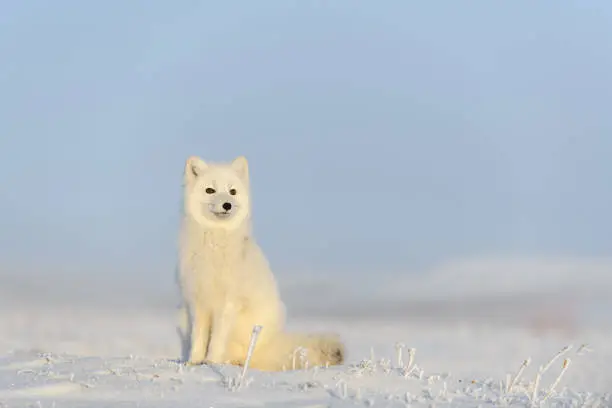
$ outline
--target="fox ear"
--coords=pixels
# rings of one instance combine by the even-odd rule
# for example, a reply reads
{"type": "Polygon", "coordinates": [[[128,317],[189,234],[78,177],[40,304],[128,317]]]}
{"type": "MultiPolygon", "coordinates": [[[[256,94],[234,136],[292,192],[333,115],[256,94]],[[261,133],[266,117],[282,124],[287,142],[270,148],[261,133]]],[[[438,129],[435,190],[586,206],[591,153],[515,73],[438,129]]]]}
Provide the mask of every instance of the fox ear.
{"type": "Polygon", "coordinates": [[[204,172],[208,166],[203,160],[196,156],[192,156],[187,159],[185,167],[185,178],[188,180],[193,180],[204,172]]]}
{"type": "Polygon", "coordinates": [[[234,171],[242,178],[242,180],[248,183],[249,177],[248,161],[247,160],[244,156],[240,156],[238,157],[232,161],[231,166],[234,171]]]}

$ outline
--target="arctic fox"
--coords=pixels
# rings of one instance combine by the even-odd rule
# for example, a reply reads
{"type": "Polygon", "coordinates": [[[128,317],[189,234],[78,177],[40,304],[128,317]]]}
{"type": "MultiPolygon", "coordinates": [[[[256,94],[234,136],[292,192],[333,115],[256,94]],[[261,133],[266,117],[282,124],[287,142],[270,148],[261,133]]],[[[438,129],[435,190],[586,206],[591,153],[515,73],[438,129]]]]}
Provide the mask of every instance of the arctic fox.
{"type": "Polygon", "coordinates": [[[181,226],[178,277],[182,298],[178,329],[183,341],[183,358],[189,364],[215,363],[244,364],[253,327],[259,325],[263,326],[250,362],[250,367],[262,370],[275,371],[312,366],[343,364],[344,358],[344,345],[335,334],[312,335],[289,333],[284,330],[285,311],[275,280],[264,255],[251,234],[251,213],[248,162],[242,155],[229,163],[206,163],[198,157],[190,157],[186,162],[184,173],[184,212],[181,226]]]}

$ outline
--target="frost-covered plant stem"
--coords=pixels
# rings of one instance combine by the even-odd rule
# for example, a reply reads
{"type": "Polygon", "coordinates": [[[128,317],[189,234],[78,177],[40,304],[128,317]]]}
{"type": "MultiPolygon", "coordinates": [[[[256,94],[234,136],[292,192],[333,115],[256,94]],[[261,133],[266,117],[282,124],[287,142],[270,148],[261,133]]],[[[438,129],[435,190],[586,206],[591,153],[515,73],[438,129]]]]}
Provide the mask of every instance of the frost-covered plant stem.
{"type": "MultiPolygon", "coordinates": [[[[540,367],[536,376],[532,393],[531,400],[532,405],[535,405],[537,401],[537,394],[541,379],[543,375],[551,366],[554,362],[573,348],[572,344],[563,348],[548,361],[546,365],[540,367]]],[[[560,380],[567,367],[569,364],[569,359],[564,361],[563,370],[553,385],[548,395],[544,397],[543,403],[550,395],[550,393],[554,391],[554,389],[560,380]]],[[[585,344],[578,349],[577,353],[580,353],[586,346],[585,344]]]]}
{"type": "Polygon", "coordinates": [[[537,401],[537,396],[539,385],[541,379],[541,375],[542,367],[540,367],[540,369],[536,376],[534,384],[534,386],[531,399],[532,405],[536,405],[535,404],[537,401]]]}
{"type": "Polygon", "coordinates": [[[563,367],[560,373],[552,385],[551,388],[545,397],[542,402],[545,402],[553,393],[557,385],[558,385],[564,374],[567,370],[572,360],[568,358],[564,360],[563,367]]]}
{"type": "Polygon", "coordinates": [[[408,362],[407,369],[411,369],[414,362],[416,350],[415,348],[410,348],[408,352],[409,357],[408,362]]]}
{"type": "Polygon", "coordinates": [[[245,362],[243,367],[239,381],[239,386],[242,385],[248,369],[248,366],[252,357],[253,352],[256,345],[257,339],[262,329],[262,326],[256,324],[253,328],[245,362]]]}
{"type": "Polygon", "coordinates": [[[403,363],[402,353],[405,346],[403,343],[398,343],[400,342],[396,343],[395,347],[397,355],[397,368],[403,368],[404,364],[403,363]]]}
{"type": "Polygon", "coordinates": [[[526,367],[528,367],[531,361],[531,358],[527,358],[529,359],[524,360],[515,376],[512,381],[508,386],[507,393],[511,392],[513,388],[518,382],[519,379],[526,367]]]}
{"type": "Polygon", "coordinates": [[[567,346],[566,346],[562,349],[554,356],[553,356],[540,372],[542,374],[543,374],[549,369],[552,364],[563,355],[572,349],[573,345],[569,345],[567,346]]]}
{"type": "Polygon", "coordinates": [[[296,370],[297,368],[297,357],[299,356],[302,364],[305,358],[305,351],[302,347],[298,347],[294,349],[292,356],[292,370],[296,370]]]}

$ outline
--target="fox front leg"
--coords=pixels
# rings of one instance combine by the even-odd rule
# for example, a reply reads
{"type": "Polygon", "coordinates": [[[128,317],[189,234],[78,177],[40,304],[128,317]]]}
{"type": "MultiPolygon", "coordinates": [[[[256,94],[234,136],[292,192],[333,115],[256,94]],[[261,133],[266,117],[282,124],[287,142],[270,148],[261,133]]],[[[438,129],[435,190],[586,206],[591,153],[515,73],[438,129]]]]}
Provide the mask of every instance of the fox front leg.
{"type": "Polygon", "coordinates": [[[191,322],[190,339],[191,341],[188,362],[188,364],[193,365],[203,364],[205,362],[207,350],[209,346],[210,332],[210,314],[195,307],[191,311],[191,322]]]}
{"type": "Polygon", "coordinates": [[[212,321],[212,328],[206,361],[212,363],[225,363],[224,359],[227,345],[229,339],[229,335],[236,317],[236,309],[234,304],[230,303],[226,303],[221,310],[213,312],[212,321]]]}

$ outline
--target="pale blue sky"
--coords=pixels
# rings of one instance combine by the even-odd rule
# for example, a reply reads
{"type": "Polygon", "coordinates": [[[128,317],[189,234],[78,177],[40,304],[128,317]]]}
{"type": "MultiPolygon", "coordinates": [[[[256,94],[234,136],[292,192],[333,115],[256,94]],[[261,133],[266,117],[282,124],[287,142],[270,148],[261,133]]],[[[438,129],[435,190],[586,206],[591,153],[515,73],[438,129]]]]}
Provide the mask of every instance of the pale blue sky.
{"type": "Polygon", "coordinates": [[[464,256],[511,255],[608,255],[612,244],[612,3],[606,1],[427,2],[423,1],[289,1],[227,2],[138,0],[98,2],[37,0],[7,2],[0,13],[0,263],[16,274],[34,271],[49,274],[62,270],[107,276],[118,272],[126,279],[172,280],[183,162],[188,155],[197,154],[206,159],[225,160],[243,153],[250,159],[253,185],[256,234],[279,274],[289,274],[296,268],[331,271],[419,271],[435,263],[464,256]]]}

